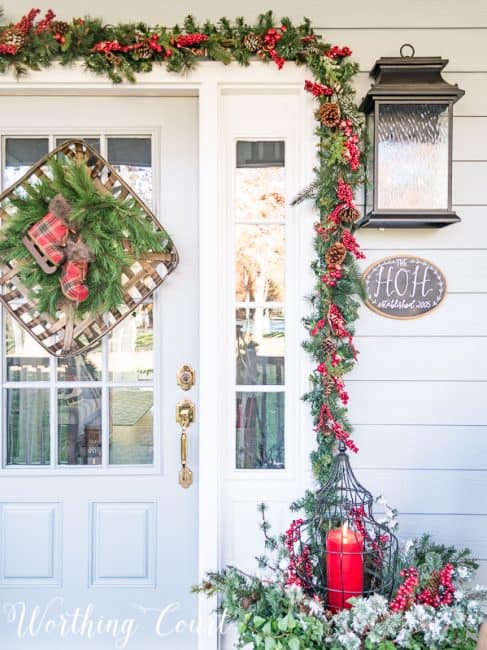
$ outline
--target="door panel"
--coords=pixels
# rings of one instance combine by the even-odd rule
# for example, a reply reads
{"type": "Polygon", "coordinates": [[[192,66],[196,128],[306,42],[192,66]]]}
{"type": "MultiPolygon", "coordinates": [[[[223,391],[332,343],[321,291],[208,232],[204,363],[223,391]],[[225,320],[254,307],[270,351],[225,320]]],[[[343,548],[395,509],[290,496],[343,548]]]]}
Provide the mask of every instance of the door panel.
{"type": "Polygon", "coordinates": [[[5,188],[48,150],[69,137],[83,137],[103,154],[152,208],[175,242],[181,258],[179,267],[152,299],[143,304],[97,347],[81,356],[58,361],[46,354],[7,316],[3,315],[4,351],[2,358],[2,460],[0,472],[0,593],[5,615],[0,618],[1,647],[55,650],[86,647],[105,650],[112,647],[194,649],[197,637],[177,621],[190,621],[196,617],[196,600],[188,592],[197,579],[197,422],[189,430],[189,466],[194,472],[194,485],[186,491],[177,483],[180,466],[180,432],[174,418],[175,403],[184,397],[197,403],[197,385],[186,394],[176,385],[176,370],[185,362],[198,369],[197,99],[193,98],[77,97],[7,98],[2,98],[2,175],[5,188]]]}

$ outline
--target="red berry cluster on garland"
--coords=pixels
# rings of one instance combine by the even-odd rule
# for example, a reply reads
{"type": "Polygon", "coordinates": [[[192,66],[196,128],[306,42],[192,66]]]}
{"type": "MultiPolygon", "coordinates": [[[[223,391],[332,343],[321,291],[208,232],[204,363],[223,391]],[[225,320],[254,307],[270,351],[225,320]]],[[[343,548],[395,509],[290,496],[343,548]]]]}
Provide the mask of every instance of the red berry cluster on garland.
{"type": "Polygon", "coordinates": [[[285,25],[281,25],[280,29],[276,29],[272,27],[267,30],[263,37],[263,51],[267,53],[280,70],[284,65],[285,59],[277,54],[276,48],[278,43],[282,38],[282,35],[287,29],[285,25]]]}
{"type": "Polygon", "coordinates": [[[360,163],[360,158],[361,154],[359,146],[359,137],[353,130],[351,120],[346,120],[341,120],[339,126],[340,129],[346,137],[344,153],[343,152],[344,158],[348,163],[353,172],[359,169],[360,163]]]}
{"type": "Polygon", "coordinates": [[[352,233],[348,230],[344,229],[343,231],[341,240],[343,244],[350,253],[352,253],[357,260],[361,259],[365,259],[365,255],[360,249],[360,247],[356,239],[352,233]]]}
{"type": "Polygon", "coordinates": [[[14,26],[17,30],[24,34],[25,37],[28,33],[32,28],[34,24],[36,18],[40,13],[40,9],[31,9],[27,15],[23,16],[19,22],[14,26]]]}
{"type": "Polygon", "coordinates": [[[348,432],[346,432],[333,416],[330,409],[326,403],[322,403],[315,431],[320,432],[324,435],[327,436],[333,433],[337,441],[342,441],[352,452],[356,453],[358,452],[358,448],[348,432]]]}
{"type": "Polygon", "coordinates": [[[323,54],[327,57],[334,60],[350,56],[352,54],[352,50],[347,46],[341,48],[335,45],[323,54]]]}
{"type": "Polygon", "coordinates": [[[44,18],[37,24],[35,31],[36,34],[40,34],[45,32],[49,30],[51,24],[56,15],[51,8],[46,13],[44,18]]]}
{"type": "Polygon", "coordinates": [[[159,35],[154,33],[151,37],[128,45],[121,45],[118,40],[110,41],[102,41],[96,44],[92,47],[91,52],[108,54],[113,53],[127,53],[136,51],[143,48],[148,47],[153,51],[160,54],[164,49],[164,55],[167,57],[171,56],[172,52],[170,49],[165,49],[158,43],[159,35]]]}
{"type": "Polygon", "coordinates": [[[324,96],[332,96],[333,92],[332,88],[319,83],[310,81],[311,80],[306,80],[304,85],[304,89],[308,92],[310,92],[313,96],[317,97],[324,96]]]}
{"type": "Polygon", "coordinates": [[[191,48],[199,45],[204,42],[208,40],[208,35],[201,33],[193,33],[191,34],[181,34],[173,39],[173,44],[180,48],[191,48]]]}
{"type": "Polygon", "coordinates": [[[323,283],[330,287],[336,286],[338,280],[342,279],[342,271],[340,265],[336,265],[333,267],[328,269],[323,275],[321,279],[323,283]]]}
{"type": "Polygon", "coordinates": [[[0,55],[4,54],[11,55],[16,55],[18,51],[18,48],[14,45],[0,44],[0,55]]]}

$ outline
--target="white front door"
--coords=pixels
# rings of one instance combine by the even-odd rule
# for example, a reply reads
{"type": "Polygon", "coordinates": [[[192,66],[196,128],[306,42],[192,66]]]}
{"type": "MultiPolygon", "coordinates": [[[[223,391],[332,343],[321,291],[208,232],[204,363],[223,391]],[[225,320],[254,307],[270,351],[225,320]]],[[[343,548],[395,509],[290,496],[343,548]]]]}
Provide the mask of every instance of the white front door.
{"type": "Polygon", "coordinates": [[[176,372],[183,363],[198,367],[197,99],[192,97],[43,97],[1,97],[1,189],[6,187],[60,141],[72,137],[84,137],[110,161],[153,210],[173,238],[180,255],[180,265],[153,298],[120,325],[101,345],[84,355],[60,361],[48,356],[4,313],[2,317],[2,465],[0,469],[0,646],[9,650],[23,649],[48,650],[131,648],[135,650],[158,648],[189,650],[196,647],[196,634],[187,630],[198,606],[189,589],[197,580],[198,521],[197,512],[197,422],[189,429],[189,465],[194,471],[194,485],[185,491],[178,483],[180,455],[180,430],[175,421],[175,404],[185,397],[197,404],[198,385],[185,394],[176,384],[176,372]]]}

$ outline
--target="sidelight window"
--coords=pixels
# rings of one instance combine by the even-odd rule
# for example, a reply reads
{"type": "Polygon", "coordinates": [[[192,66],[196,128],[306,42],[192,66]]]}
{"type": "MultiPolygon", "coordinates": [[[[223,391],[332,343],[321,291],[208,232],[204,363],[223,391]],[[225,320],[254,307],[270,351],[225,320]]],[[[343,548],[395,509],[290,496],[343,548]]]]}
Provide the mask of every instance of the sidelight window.
{"type": "Polygon", "coordinates": [[[236,149],[235,193],[235,333],[236,415],[236,469],[284,469],[285,411],[285,263],[286,241],[285,170],[285,143],[281,141],[238,141],[236,149]]]}

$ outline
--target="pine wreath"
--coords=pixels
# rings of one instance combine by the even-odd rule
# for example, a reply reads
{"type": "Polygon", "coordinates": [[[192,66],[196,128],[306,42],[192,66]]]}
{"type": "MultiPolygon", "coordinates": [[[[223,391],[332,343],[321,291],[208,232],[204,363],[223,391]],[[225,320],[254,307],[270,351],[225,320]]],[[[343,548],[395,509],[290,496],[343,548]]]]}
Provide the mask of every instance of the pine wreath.
{"type": "Polygon", "coordinates": [[[156,232],[138,203],[132,196],[123,200],[107,192],[102,192],[91,177],[86,162],[59,156],[50,157],[46,166],[46,172],[35,185],[24,183],[24,196],[11,198],[10,203],[14,210],[1,232],[0,247],[0,261],[4,263],[15,260],[18,265],[17,276],[29,290],[31,298],[36,300],[39,310],[55,317],[61,306],[66,300],[59,283],[61,268],[51,275],[43,271],[22,240],[28,230],[48,213],[50,201],[59,194],[68,202],[71,208],[68,218],[69,226],[82,238],[92,255],[86,280],[89,291],[87,300],[75,304],[75,317],[82,317],[88,313],[97,314],[114,309],[123,302],[122,275],[125,268],[149,252],[155,253],[172,250],[172,242],[164,231],[156,232]]]}
{"type": "Polygon", "coordinates": [[[110,164],[82,140],[67,140],[42,159],[0,196],[0,215],[3,227],[0,231],[0,300],[11,316],[36,339],[46,351],[59,357],[71,356],[88,350],[115,327],[155,291],[178,266],[178,253],[172,241],[154,215],[110,164]]]}

